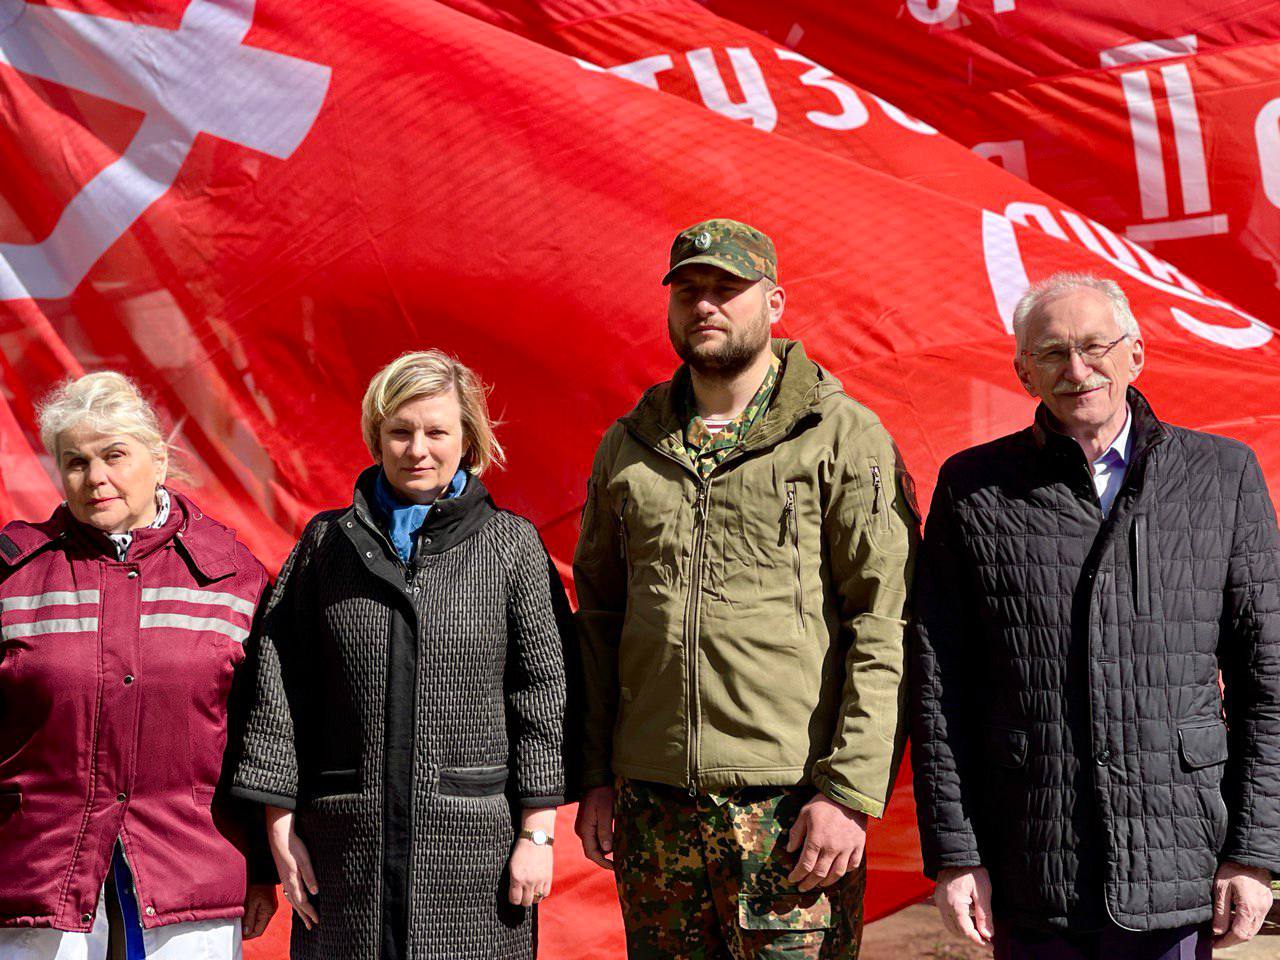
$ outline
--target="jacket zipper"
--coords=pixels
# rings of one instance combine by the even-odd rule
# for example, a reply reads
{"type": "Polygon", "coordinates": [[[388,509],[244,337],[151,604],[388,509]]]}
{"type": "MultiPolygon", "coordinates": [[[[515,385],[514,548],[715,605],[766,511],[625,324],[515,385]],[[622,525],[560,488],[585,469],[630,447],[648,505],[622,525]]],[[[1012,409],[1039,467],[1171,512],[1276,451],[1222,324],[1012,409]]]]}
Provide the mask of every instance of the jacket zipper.
{"type": "Polygon", "coordinates": [[[873,487],[873,500],[871,513],[877,516],[880,512],[882,492],[882,482],[880,468],[878,464],[873,463],[870,467],[873,487]]]}
{"type": "MultiPolygon", "coordinates": [[[[357,510],[356,517],[390,552],[391,556],[400,564],[406,583],[406,598],[413,613],[413,624],[418,623],[418,612],[413,600],[409,596],[409,588],[412,584],[416,572],[412,560],[408,564],[401,561],[390,540],[372,520],[357,510]]],[[[409,753],[409,769],[414,770],[418,749],[417,742],[418,738],[415,734],[410,740],[409,753]]],[[[413,882],[412,871],[406,871],[406,895],[408,902],[412,902],[413,882]]],[[[408,833],[412,837],[414,828],[414,816],[411,802],[408,811],[408,833]]],[[[394,630],[394,618],[389,623],[387,638],[388,648],[390,648],[392,634],[394,630]]],[[[382,813],[385,815],[386,802],[384,797],[382,813]]],[[[414,726],[416,732],[417,723],[415,715],[414,726]]],[[[385,842],[385,833],[382,838],[385,842]]]]}
{"type": "Polygon", "coordinates": [[[698,712],[699,695],[698,680],[698,646],[701,580],[707,518],[707,503],[711,479],[710,475],[700,484],[695,504],[695,531],[692,559],[690,588],[687,600],[685,622],[686,630],[685,643],[687,663],[687,680],[690,693],[687,717],[687,770],[689,781],[688,792],[690,796],[696,796],[696,788],[698,756],[696,734],[699,719],[698,712]]]}
{"type": "Polygon", "coordinates": [[[1133,543],[1135,574],[1135,613],[1140,616],[1147,616],[1150,611],[1150,591],[1146,515],[1139,513],[1134,516],[1133,534],[1133,543]]]}
{"type": "Polygon", "coordinates": [[[796,586],[793,595],[795,603],[796,620],[799,635],[803,637],[804,629],[804,597],[802,579],[802,571],[795,488],[795,482],[787,484],[787,497],[785,511],[787,517],[793,550],[793,569],[796,586]]]}
{"type": "Polygon", "coordinates": [[[669,451],[642,438],[636,438],[646,446],[680,466],[693,477],[698,485],[698,493],[695,502],[695,531],[692,578],[685,611],[685,642],[688,665],[687,672],[690,694],[689,708],[686,724],[688,794],[696,797],[696,776],[698,756],[695,744],[694,733],[698,713],[697,658],[698,617],[700,610],[701,571],[704,548],[709,490],[712,480],[724,467],[740,458],[746,451],[740,446],[714,467],[704,481],[692,466],[669,451]]]}
{"type": "Polygon", "coordinates": [[[629,551],[628,535],[625,516],[629,498],[624,494],[622,498],[618,519],[619,541],[619,549],[626,572],[626,579],[629,584],[631,569],[629,551]]]}

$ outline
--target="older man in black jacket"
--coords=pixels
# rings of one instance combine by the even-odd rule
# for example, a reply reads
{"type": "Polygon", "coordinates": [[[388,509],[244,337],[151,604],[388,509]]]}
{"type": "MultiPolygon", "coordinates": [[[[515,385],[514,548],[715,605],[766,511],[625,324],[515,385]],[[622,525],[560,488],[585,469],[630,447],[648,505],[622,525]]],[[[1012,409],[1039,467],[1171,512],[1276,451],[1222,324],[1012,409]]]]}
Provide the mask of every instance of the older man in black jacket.
{"type": "Polygon", "coordinates": [[[913,646],[913,763],[926,873],[938,880],[936,900],[949,927],[980,943],[994,941],[997,958],[1208,959],[1212,948],[1252,938],[1271,904],[1271,871],[1280,870],[1280,561],[1275,514],[1255,455],[1243,443],[1163,424],[1131,383],[1143,368],[1143,341],[1124,294],[1115,283],[1086,275],[1058,275],[1028,291],[1014,315],[1019,380],[1040,403],[1032,427],[957,455],[944,464],[930,514],[918,571],[913,646]]]}

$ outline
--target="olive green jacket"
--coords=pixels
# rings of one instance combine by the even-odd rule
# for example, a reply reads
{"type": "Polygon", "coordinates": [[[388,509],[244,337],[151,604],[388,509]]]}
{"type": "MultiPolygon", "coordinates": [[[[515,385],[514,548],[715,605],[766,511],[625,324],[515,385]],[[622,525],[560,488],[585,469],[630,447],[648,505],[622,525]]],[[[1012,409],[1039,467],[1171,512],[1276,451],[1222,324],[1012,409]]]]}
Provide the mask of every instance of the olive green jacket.
{"type": "Polygon", "coordinates": [[[783,367],[769,407],[733,453],[702,484],[684,448],[679,398],[688,388],[688,370],[646,392],[634,410],[607,430],[595,457],[574,565],[586,686],[584,787],[607,784],[616,775],[718,793],[745,786],[810,784],[846,806],[880,817],[887,802],[902,746],[904,693],[903,625],[918,520],[894,443],[875,415],[846,395],[838,381],[807,358],[799,342],[774,340],[783,367]]]}

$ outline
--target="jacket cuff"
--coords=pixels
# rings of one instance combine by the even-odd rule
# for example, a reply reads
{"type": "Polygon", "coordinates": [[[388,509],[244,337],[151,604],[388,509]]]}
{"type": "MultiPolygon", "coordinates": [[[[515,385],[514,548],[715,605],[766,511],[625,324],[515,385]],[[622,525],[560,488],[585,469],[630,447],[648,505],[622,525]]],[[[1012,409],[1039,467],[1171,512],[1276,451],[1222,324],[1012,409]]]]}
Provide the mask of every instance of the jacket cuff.
{"type": "Polygon", "coordinates": [[[581,774],[581,787],[584,792],[589,789],[606,786],[614,786],[615,777],[611,769],[607,766],[588,769],[581,774]]]}
{"type": "Polygon", "coordinates": [[[231,796],[260,804],[274,806],[290,810],[295,810],[297,806],[296,797],[255,790],[243,787],[233,786],[229,792],[231,796]]]}
{"type": "Polygon", "coordinates": [[[941,856],[923,855],[923,872],[928,879],[936,881],[940,873],[947,869],[961,869],[978,868],[983,866],[980,856],[975,852],[968,852],[964,853],[954,853],[941,856]]]}
{"type": "Polygon", "coordinates": [[[1219,855],[1219,864],[1229,862],[1242,866],[1265,869],[1269,871],[1273,881],[1280,877],[1280,864],[1273,858],[1255,855],[1240,851],[1232,851],[1229,847],[1219,855]]]}
{"type": "Polygon", "coordinates": [[[564,796],[547,795],[545,796],[521,796],[520,801],[521,807],[525,809],[537,809],[559,807],[565,803],[564,796]]]}
{"type": "Polygon", "coordinates": [[[883,817],[885,808],[885,803],[833,782],[830,778],[823,775],[816,775],[812,778],[815,787],[828,798],[841,805],[875,818],[883,817]]]}

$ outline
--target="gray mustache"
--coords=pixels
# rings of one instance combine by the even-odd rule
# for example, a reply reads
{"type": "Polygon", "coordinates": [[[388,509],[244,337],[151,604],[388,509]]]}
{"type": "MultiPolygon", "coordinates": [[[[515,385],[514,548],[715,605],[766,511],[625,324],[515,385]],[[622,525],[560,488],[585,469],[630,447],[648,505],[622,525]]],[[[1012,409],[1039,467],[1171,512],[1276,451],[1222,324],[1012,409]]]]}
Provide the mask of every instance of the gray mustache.
{"type": "Polygon", "coordinates": [[[1067,395],[1081,393],[1109,385],[1111,381],[1106,377],[1099,374],[1094,374],[1081,383],[1077,384],[1062,382],[1054,386],[1053,393],[1060,395],[1067,395]]]}

